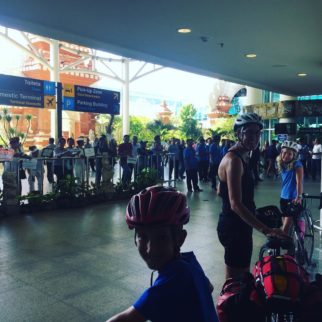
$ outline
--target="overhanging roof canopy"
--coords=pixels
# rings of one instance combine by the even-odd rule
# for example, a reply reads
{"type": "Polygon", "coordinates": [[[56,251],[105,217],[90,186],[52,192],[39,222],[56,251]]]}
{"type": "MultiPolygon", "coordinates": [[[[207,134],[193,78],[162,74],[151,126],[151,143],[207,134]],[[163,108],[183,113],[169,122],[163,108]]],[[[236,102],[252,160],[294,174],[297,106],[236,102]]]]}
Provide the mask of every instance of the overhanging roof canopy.
{"type": "Polygon", "coordinates": [[[274,0],[266,1],[244,0],[233,1],[203,0],[198,1],[184,0],[162,0],[158,1],[144,0],[137,1],[131,0],[104,1],[100,0],[85,1],[67,0],[46,1],[42,0],[0,0],[0,24],[9,27],[114,53],[120,55],[201,74],[294,96],[301,95],[322,94],[322,0],[274,0]],[[189,34],[179,34],[176,29],[186,27],[193,31],[189,34]],[[246,53],[257,53],[256,59],[245,59],[246,53]],[[306,73],[307,77],[298,77],[297,73],[306,73]]]}

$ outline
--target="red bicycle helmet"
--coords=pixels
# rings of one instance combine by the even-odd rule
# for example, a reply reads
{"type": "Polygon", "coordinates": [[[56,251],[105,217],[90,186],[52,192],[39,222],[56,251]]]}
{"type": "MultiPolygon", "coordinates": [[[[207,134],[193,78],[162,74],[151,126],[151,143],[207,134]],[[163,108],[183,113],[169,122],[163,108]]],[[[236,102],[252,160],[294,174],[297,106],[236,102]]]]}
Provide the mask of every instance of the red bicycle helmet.
{"type": "Polygon", "coordinates": [[[153,186],[145,189],[132,197],[126,209],[126,221],[130,229],[141,226],[150,225],[161,225],[180,226],[186,224],[189,220],[190,210],[187,204],[186,196],[173,188],[168,188],[161,186],[153,186]]]}

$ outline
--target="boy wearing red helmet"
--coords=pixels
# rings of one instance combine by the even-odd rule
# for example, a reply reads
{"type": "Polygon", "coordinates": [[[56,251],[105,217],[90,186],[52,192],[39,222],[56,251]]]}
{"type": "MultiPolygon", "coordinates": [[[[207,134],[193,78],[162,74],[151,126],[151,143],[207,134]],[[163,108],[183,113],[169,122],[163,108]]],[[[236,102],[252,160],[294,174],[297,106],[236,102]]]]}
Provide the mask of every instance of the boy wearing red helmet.
{"type": "Polygon", "coordinates": [[[150,269],[157,270],[159,275],[155,281],[130,308],[111,318],[107,322],[143,322],[149,320],[153,322],[214,322],[218,321],[211,294],[212,286],[204,273],[193,252],[185,253],[180,253],[180,249],[184,242],[187,234],[183,227],[189,220],[190,212],[185,195],[171,188],[165,188],[160,185],[148,188],[133,196],[127,207],[126,216],[126,221],[130,229],[135,229],[135,242],[141,256],[150,269]]]}

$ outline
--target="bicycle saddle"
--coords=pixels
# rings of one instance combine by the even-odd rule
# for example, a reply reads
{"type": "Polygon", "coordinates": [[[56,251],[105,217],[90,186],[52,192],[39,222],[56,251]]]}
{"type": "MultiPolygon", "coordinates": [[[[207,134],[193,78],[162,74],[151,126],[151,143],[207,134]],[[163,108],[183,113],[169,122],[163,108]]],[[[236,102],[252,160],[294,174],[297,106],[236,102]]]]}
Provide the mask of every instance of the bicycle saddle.
{"type": "Polygon", "coordinates": [[[276,250],[281,248],[285,250],[291,250],[294,248],[294,244],[292,240],[290,239],[283,239],[275,237],[269,237],[265,245],[267,248],[272,249],[276,249],[276,250]]]}

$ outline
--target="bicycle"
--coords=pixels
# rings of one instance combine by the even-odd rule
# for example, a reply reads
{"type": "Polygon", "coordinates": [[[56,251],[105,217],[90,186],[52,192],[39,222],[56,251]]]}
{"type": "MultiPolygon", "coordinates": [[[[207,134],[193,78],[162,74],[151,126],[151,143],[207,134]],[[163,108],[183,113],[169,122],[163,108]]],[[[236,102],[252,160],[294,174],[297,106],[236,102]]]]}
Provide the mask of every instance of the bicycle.
{"type": "MultiPolygon", "coordinates": [[[[303,193],[302,195],[303,199],[318,200],[320,201],[319,204],[318,208],[319,210],[322,209],[322,194],[321,192],[320,196],[314,195],[310,195],[306,193],[303,193]]],[[[313,221],[312,219],[314,229],[320,231],[321,233],[322,229],[320,225],[314,225],[318,223],[320,224],[320,220],[313,221]]],[[[307,207],[307,202],[306,204],[306,209],[307,207]]]]}
{"type": "MultiPolygon", "coordinates": [[[[291,202],[288,205],[288,213],[293,219],[293,225],[291,233],[295,247],[293,255],[299,264],[307,268],[314,266],[312,260],[314,245],[314,230],[312,217],[310,209],[307,206],[305,199],[311,197],[306,194],[303,194],[303,201],[301,205],[297,205],[291,202]]],[[[271,228],[279,228],[282,224],[281,220],[282,214],[278,207],[274,206],[265,206],[267,207],[258,208],[257,211],[258,215],[257,216],[262,222],[271,228]]]]}

